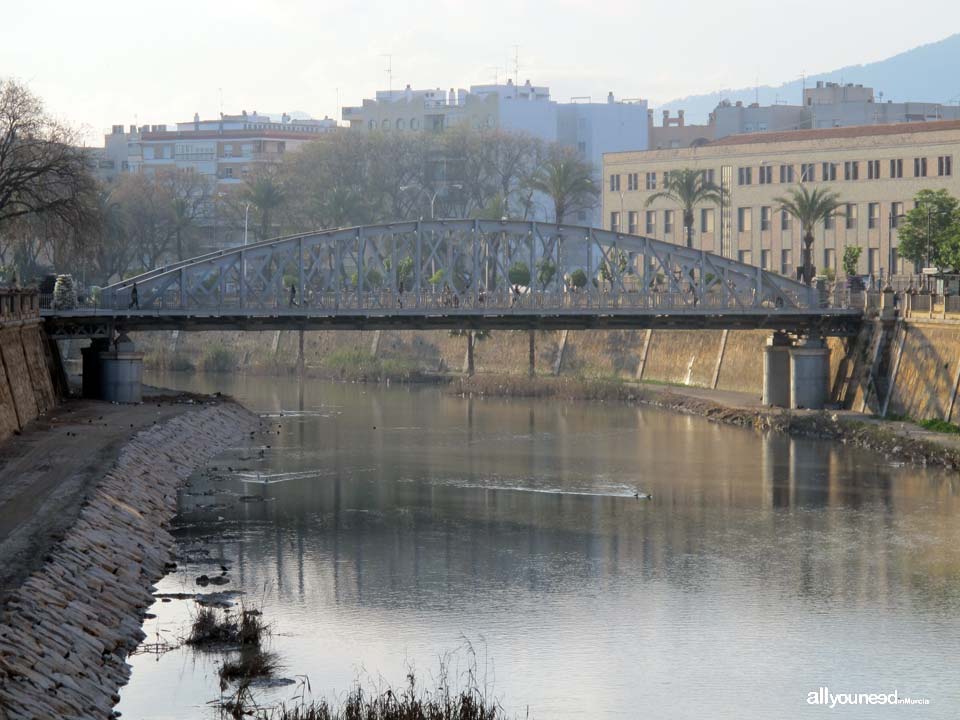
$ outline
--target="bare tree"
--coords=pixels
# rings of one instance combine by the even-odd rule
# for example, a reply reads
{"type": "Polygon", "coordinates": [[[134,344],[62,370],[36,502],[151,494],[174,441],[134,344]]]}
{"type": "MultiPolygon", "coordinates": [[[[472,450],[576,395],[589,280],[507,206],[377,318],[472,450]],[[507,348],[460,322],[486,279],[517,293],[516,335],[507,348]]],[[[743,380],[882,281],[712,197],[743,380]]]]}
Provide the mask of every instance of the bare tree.
{"type": "Polygon", "coordinates": [[[87,167],[85,158],[75,133],[49,116],[45,111],[42,102],[24,86],[12,80],[0,80],[0,225],[21,218],[43,214],[53,215],[75,228],[90,221],[95,198],[95,182],[87,167]]]}

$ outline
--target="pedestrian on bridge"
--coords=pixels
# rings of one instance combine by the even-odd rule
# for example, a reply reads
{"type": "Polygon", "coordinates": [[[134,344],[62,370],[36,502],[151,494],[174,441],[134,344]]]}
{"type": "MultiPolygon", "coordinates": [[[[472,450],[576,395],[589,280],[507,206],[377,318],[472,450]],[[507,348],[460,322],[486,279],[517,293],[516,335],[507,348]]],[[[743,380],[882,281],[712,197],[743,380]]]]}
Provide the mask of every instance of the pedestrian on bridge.
{"type": "Polygon", "coordinates": [[[291,283],[290,289],[289,304],[290,307],[294,307],[298,304],[296,300],[297,289],[295,283],[291,283]]]}
{"type": "Polygon", "coordinates": [[[127,309],[137,308],[138,309],[140,308],[139,304],[138,291],[136,282],[134,282],[131,289],[131,299],[127,309]]]}

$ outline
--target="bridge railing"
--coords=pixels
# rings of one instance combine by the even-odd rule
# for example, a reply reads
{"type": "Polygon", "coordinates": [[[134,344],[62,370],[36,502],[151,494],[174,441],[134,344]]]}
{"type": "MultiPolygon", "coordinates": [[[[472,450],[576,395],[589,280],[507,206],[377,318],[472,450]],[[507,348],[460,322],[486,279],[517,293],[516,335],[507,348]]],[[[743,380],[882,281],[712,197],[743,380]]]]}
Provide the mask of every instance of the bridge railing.
{"type": "MultiPolygon", "coordinates": [[[[810,300],[795,293],[781,292],[786,299],[768,294],[758,297],[753,289],[738,290],[715,287],[702,295],[689,288],[678,292],[657,288],[645,293],[635,288],[625,292],[602,288],[543,291],[507,287],[491,291],[461,292],[427,289],[419,291],[372,290],[361,293],[349,290],[301,293],[291,301],[289,293],[260,296],[256,302],[243,303],[239,293],[226,293],[210,303],[183,302],[179,289],[169,289],[155,295],[145,289],[135,304],[128,295],[112,295],[86,299],[70,309],[96,313],[153,315],[174,312],[194,314],[254,315],[277,312],[285,314],[404,314],[464,310],[494,313],[527,312],[623,311],[628,310],[669,312],[673,313],[715,311],[724,313],[805,310],[810,307],[810,300]]],[[[844,292],[820,294],[815,304],[823,308],[863,307],[863,301],[844,292]]],[[[52,296],[42,296],[41,306],[51,310],[52,296]]]]}

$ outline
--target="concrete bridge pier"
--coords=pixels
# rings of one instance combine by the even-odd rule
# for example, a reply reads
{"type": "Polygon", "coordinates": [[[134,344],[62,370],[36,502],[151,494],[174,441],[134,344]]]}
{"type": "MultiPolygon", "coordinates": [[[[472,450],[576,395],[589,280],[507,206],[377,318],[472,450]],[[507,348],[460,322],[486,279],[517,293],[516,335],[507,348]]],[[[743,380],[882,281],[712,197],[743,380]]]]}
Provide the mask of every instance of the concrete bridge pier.
{"type": "Polygon", "coordinates": [[[82,349],[82,397],[121,403],[139,403],[142,399],[142,380],[143,354],[136,351],[135,344],[122,332],[112,345],[109,340],[102,338],[94,339],[89,347],[82,349]]]}
{"type": "Polygon", "coordinates": [[[790,338],[784,332],[775,332],[771,336],[764,347],[762,401],[763,406],[790,407],[791,395],[791,387],[790,338]]]}
{"type": "Polygon", "coordinates": [[[790,366],[790,407],[794,409],[823,409],[829,398],[829,377],[830,351],[823,339],[808,337],[789,348],[790,366]]]}

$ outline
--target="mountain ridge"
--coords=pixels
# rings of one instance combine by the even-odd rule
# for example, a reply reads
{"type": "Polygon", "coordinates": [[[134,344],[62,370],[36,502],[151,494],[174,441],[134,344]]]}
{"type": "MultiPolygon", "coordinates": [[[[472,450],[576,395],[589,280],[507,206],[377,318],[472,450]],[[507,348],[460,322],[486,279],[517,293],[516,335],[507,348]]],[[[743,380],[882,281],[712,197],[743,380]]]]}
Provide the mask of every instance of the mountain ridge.
{"type": "Polygon", "coordinates": [[[722,90],[710,93],[694,94],[658,105],[657,109],[684,110],[686,123],[706,123],[709,113],[723,100],[747,104],[758,102],[762,105],[771,105],[779,102],[796,105],[801,104],[803,86],[813,86],[817,81],[860,84],[874,88],[877,102],[890,100],[896,102],[936,102],[951,104],[960,102],[960,80],[955,69],[960,66],[960,32],[940,40],[915,47],[879,61],[857,65],[851,65],[773,86],[768,85],[756,87],[722,90]]]}

